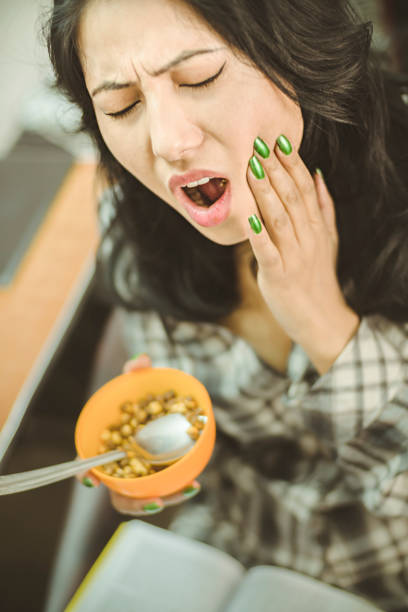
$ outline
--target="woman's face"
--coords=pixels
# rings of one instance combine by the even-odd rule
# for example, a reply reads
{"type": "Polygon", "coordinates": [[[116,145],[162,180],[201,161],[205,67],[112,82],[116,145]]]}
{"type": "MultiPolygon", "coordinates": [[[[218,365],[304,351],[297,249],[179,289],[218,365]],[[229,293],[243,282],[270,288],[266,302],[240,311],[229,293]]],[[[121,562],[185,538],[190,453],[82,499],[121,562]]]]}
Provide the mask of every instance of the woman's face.
{"type": "Polygon", "coordinates": [[[273,148],[276,138],[283,133],[289,138],[294,148],[299,149],[303,131],[303,122],[300,108],[247,61],[241,59],[202,21],[181,0],[90,0],[82,16],[79,35],[81,58],[87,87],[92,98],[99,127],[103,138],[111,152],[126,169],[213,242],[226,245],[239,243],[247,239],[249,228],[248,217],[256,211],[256,204],[246,178],[248,162],[252,154],[254,140],[258,135],[273,148]],[[189,183],[190,191],[182,189],[189,183]],[[203,185],[194,185],[199,179],[203,185]]]}

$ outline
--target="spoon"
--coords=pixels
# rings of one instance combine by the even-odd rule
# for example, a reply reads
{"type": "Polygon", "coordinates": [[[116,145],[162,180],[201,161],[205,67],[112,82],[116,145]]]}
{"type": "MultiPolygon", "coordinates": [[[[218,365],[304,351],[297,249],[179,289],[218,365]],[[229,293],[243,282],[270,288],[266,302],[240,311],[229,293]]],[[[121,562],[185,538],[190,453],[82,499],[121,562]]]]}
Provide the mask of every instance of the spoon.
{"type": "MultiPolygon", "coordinates": [[[[191,449],[195,442],[187,433],[192,424],[181,414],[175,413],[166,415],[150,422],[134,436],[135,450],[153,465],[167,465],[181,458],[191,449]]],[[[115,450],[85,459],[77,459],[68,462],[15,474],[0,476],[0,496],[33,489],[66,479],[92,467],[103,465],[126,457],[126,451],[120,450],[115,450]]],[[[198,416],[201,421],[206,422],[207,416],[198,416]]]]}

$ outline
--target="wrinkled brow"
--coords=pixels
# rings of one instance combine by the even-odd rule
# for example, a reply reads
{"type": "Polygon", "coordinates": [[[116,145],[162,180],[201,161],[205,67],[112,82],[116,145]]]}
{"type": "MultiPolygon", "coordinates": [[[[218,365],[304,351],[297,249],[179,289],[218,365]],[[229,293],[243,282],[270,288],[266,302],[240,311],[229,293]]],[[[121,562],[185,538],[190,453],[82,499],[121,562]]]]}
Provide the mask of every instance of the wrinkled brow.
{"type": "MultiPolygon", "coordinates": [[[[157,70],[149,74],[156,77],[166,72],[175,66],[195,56],[204,54],[213,53],[220,50],[222,48],[217,48],[213,49],[186,50],[182,52],[175,58],[157,70]]],[[[127,88],[135,84],[135,82],[128,82],[120,83],[112,81],[104,81],[101,85],[97,86],[91,93],[92,97],[103,91],[112,91],[127,88]]]]}

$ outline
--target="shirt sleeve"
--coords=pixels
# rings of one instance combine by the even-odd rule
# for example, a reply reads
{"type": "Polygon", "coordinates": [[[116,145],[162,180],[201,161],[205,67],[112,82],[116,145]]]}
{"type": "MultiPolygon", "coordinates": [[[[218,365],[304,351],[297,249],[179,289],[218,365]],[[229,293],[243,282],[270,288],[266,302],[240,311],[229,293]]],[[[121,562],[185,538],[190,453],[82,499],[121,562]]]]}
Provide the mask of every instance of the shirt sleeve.
{"type": "Polygon", "coordinates": [[[310,430],[332,450],[334,460],[340,469],[341,479],[336,483],[330,483],[330,478],[325,478],[320,464],[320,478],[315,473],[311,479],[320,484],[320,501],[328,506],[359,498],[370,511],[382,516],[408,515],[408,324],[396,324],[376,315],[363,318],[357,331],[329,370],[310,385],[294,400],[301,410],[306,427],[310,430]]]}

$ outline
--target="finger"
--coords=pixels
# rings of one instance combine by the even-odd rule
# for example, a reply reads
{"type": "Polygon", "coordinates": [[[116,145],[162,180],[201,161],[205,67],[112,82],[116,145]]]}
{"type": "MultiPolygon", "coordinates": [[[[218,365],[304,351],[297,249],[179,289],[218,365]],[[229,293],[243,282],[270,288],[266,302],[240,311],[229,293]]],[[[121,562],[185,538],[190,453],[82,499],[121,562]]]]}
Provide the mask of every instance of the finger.
{"type": "Polygon", "coordinates": [[[176,505],[184,502],[196,496],[201,490],[201,486],[198,481],[194,480],[191,484],[186,487],[181,491],[169,496],[163,497],[162,499],[166,507],[167,506],[176,505]]]}
{"type": "MultiPolygon", "coordinates": [[[[97,487],[101,484],[100,483],[99,479],[95,476],[94,476],[92,472],[88,470],[89,471],[83,471],[76,474],[76,478],[80,483],[89,488],[93,488],[97,487]]],[[[77,459],[80,460],[79,456],[77,459]]]]}
{"type": "Polygon", "coordinates": [[[322,214],[324,222],[329,232],[336,241],[338,240],[338,235],[334,202],[332,198],[320,169],[317,169],[314,178],[318,201],[322,214]]]}
{"type": "Polygon", "coordinates": [[[314,225],[321,225],[322,221],[322,215],[319,207],[316,190],[316,186],[310,173],[299,154],[296,150],[293,150],[289,140],[282,134],[277,140],[275,147],[275,153],[280,162],[280,167],[275,174],[279,174],[277,183],[273,182],[273,184],[285,205],[289,205],[292,209],[297,202],[301,201],[303,205],[301,208],[305,211],[309,224],[314,225]],[[300,198],[300,200],[295,198],[297,193],[300,198]]]}
{"type": "MultiPolygon", "coordinates": [[[[271,187],[271,191],[274,195],[275,202],[279,202],[280,207],[276,206],[272,209],[269,205],[265,211],[262,207],[261,212],[264,218],[266,227],[270,232],[270,223],[275,222],[277,211],[282,210],[286,215],[281,214],[281,220],[278,216],[278,223],[282,224],[286,217],[290,220],[293,233],[300,245],[309,227],[308,211],[305,206],[303,195],[299,190],[294,180],[273,150],[262,162],[271,187]]],[[[257,138],[254,143],[255,155],[261,163],[259,143],[261,139],[257,138]]],[[[312,178],[309,176],[314,192],[315,190],[312,178]]]]}
{"type": "MultiPolygon", "coordinates": [[[[257,240],[257,244],[266,246],[269,238],[283,255],[285,250],[290,250],[290,246],[296,241],[296,237],[293,226],[287,211],[272,187],[263,167],[265,160],[261,161],[255,154],[249,162],[247,173],[247,180],[255,199],[259,213],[258,218],[263,221],[266,231],[264,235],[257,240]]],[[[265,249],[262,250],[266,253],[265,249]]],[[[261,265],[260,261],[257,262],[261,265]]]]}
{"type": "Polygon", "coordinates": [[[81,483],[85,486],[89,488],[96,488],[100,485],[100,481],[91,474],[87,472],[83,477],[79,479],[81,483]]]}
{"type": "Polygon", "coordinates": [[[143,500],[124,496],[114,491],[110,491],[111,502],[114,507],[119,513],[134,516],[147,516],[161,512],[165,507],[162,498],[156,497],[143,500]]]}
{"type": "Polygon", "coordinates": [[[278,249],[272,241],[262,223],[255,213],[248,218],[250,229],[248,236],[249,241],[258,264],[258,268],[267,274],[272,279],[280,275],[283,270],[283,261],[280,253],[278,249]]]}
{"type": "Polygon", "coordinates": [[[123,373],[126,373],[140,369],[152,367],[152,363],[150,357],[146,354],[142,353],[135,356],[126,362],[123,367],[123,373]]]}

